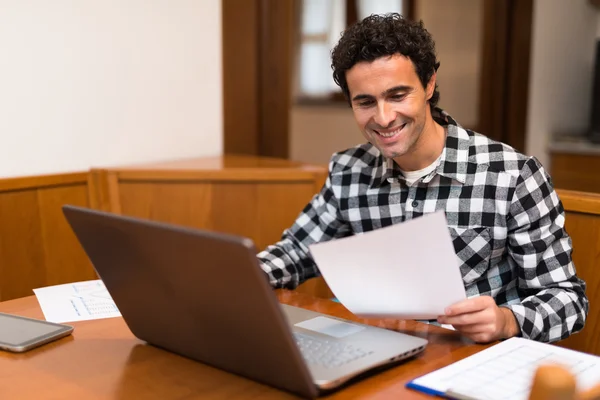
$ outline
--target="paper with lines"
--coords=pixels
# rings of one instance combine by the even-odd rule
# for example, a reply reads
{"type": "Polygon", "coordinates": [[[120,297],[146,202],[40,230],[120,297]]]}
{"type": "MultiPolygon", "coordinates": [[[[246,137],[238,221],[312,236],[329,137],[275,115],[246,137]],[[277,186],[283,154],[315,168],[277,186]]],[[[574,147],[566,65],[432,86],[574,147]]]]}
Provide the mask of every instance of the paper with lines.
{"type": "Polygon", "coordinates": [[[46,319],[48,321],[60,323],[87,320],[115,317],[121,316],[119,311],[112,298],[101,280],[86,281],[52,286],[34,289],[35,294],[46,319]]]}
{"type": "Polygon", "coordinates": [[[576,377],[579,390],[590,388],[600,382],[600,357],[578,352],[553,345],[520,338],[511,338],[467,358],[414,380],[408,386],[414,386],[424,388],[456,398],[469,398],[481,400],[527,400],[536,368],[544,364],[559,364],[568,368],[576,377]]]}

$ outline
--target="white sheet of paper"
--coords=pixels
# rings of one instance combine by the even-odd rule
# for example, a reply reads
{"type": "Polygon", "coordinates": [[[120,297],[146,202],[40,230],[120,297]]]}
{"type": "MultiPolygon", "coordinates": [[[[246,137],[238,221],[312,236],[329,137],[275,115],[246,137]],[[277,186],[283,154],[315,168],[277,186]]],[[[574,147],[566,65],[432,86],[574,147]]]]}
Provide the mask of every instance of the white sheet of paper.
{"type": "Polygon", "coordinates": [[[35,294],[46,319],[48,321],[59,323],[88,320],[122,316],[119,311],[112,298],[101,280],[93,280],[33,289],[35,294]]]}
{"type": "Polygon", "coordinates": [[[355,315],[367,318],[433,319],[443,314],[446,307],[459,301],[466,299],[465,289],[444,213],[439,211],[401,223],[362,234],[311,245],[310,251],[324,279],[338,300],[355,315]]]}
{"type": "Polygon", "coordinates": [[[527,400],[529,394],[534,375],[539,365],[558,364],[570,370],[575,376],[580,390],[589,389],[600,381],[600,357],[575,351],[550,344],[515,337],[499,343],[471,356],[428,374],[414,380],[412,384],[430,389],[440,393],[455,393],[449,398],[471,398],[491,400],[509,399],[514,400],[527,400]]]}

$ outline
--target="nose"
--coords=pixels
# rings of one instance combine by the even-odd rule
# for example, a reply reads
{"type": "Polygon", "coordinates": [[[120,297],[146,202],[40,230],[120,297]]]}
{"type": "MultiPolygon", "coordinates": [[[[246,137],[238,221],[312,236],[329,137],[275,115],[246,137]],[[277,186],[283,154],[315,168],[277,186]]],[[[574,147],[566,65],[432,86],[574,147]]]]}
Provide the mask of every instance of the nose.
{"type": "Polygon", "coordinates": [[[385,128],[391,125],[394,121],[396,117],[390,105],[385,102],[381,102],[377,107],[376,113],[374,117],[374,122],[381,127],[385,128]]]}

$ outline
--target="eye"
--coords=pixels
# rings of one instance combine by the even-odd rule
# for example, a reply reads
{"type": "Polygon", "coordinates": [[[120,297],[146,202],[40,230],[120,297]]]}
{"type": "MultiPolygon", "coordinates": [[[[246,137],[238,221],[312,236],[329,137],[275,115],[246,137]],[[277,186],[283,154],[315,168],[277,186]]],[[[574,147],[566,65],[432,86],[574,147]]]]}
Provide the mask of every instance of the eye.
{"type": "Polygon", "coordinates": [[[371,100],[363,100],[365,101],[360,101],[358,104],[359,107],[367,107],[371,106],[374,102],[371,100]]]}
{"type": "Polygon", "coordinates": [[[406,94],[395,94],[391,96],[391,99],[397,101],[403,100],[405,98],[406,94]]]}

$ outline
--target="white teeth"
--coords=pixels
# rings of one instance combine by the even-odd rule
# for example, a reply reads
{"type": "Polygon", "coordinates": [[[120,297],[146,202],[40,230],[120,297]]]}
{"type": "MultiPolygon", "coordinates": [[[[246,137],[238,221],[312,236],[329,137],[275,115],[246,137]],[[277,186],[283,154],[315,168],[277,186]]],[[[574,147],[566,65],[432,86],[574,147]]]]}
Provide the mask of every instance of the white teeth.
{"type": "Polygon", "coordinates": [[[394,131],[387,133],[385,133],[378,131],[378,134],[383,137],[387,138],[392,137],[399,133],[404,126],[403,124],[400,128],[394,131]]]}

